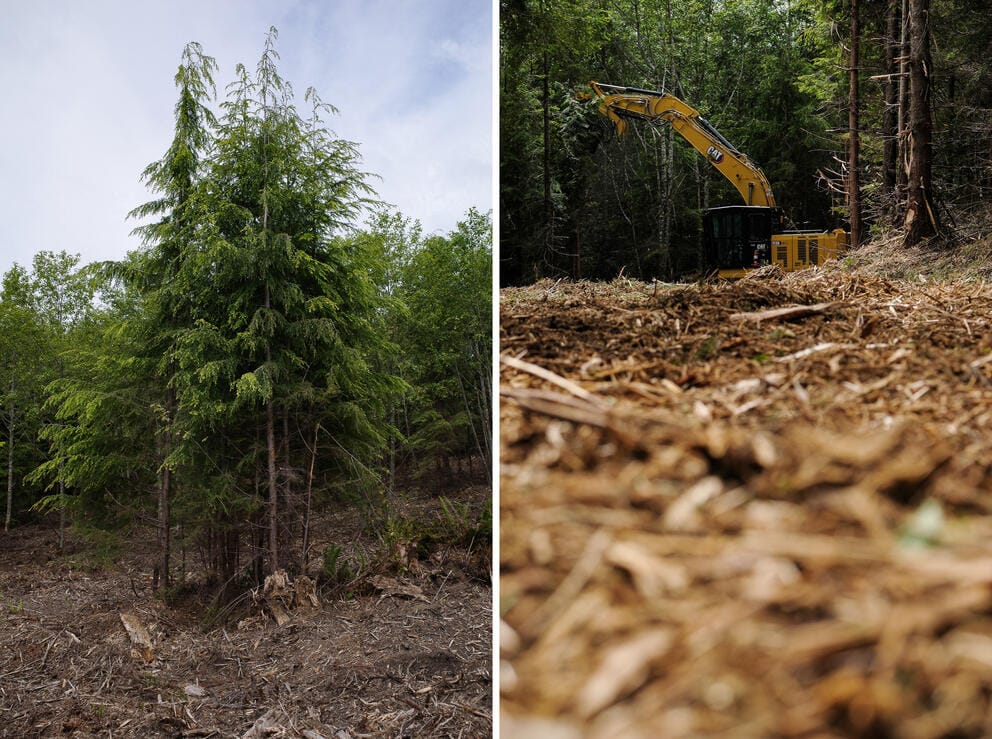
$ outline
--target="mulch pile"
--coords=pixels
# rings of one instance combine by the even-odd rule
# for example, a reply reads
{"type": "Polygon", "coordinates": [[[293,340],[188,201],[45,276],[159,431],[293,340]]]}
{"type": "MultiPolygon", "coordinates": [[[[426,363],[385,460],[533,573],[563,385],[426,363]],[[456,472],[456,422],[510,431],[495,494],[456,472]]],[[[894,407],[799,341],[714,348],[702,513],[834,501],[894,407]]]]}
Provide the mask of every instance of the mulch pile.
{"type": "Polygon", "coordinates": [[[543,283],[501,292],[501,725],[505,737],[992,737],[992,288],[982,282],[908,282],[834,268],[785,275],[768,268],[738,282],[692,285],[543,283]]]}

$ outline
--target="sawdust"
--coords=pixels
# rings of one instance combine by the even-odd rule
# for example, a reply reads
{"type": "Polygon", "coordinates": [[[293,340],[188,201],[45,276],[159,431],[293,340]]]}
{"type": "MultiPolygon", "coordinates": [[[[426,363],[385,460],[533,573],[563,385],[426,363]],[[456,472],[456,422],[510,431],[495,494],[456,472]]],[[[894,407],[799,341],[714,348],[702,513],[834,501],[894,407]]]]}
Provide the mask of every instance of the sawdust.
{"type": "Polygon", "coordinates": [[[690,285],[542,283],[501,293],[501,551],[501,721],[505,737],[980,737],[992,734],[992,288],[980,281],[897,280],[837,268],[784,275],[768,268],[738,282],[690,285]]]}

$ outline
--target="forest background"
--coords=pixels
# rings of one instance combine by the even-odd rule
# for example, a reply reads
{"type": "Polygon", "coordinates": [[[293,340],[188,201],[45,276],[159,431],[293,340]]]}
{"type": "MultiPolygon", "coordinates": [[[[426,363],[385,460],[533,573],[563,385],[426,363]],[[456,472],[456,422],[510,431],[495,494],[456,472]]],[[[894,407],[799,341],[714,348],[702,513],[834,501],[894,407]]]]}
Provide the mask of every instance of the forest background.
{"type": "Polygon", "coordinates": [[[930,137],[929,214],[917,220],[948,240],[977,238],[987,231],[992,131],[987,0],[688,0],[684,2],[500,0],[500,282],[505,285],[528,283],[543,277],[672,279],[699,269],[702,212],[712,206],[740,204],[735,190],[667,125],[635,125],[622,140],[592,102],[579,99],[590,81],[671,92],[701,112],[726,138],[763,168],[785,213],[800,228],[852,230],[851,212],[859,214],[860,242],[906,226],[909,165],[923,161],[910,146],[921,134],[930,137]],[[922,74],[917,96],[929,118],[917,125],[911,111],[912,74],[922,74]],[[853,174],[859,206],[853,212],[849,200],[853,174]],[[911,21],[915,16],[918,38],[914,49],[911,21]]]}

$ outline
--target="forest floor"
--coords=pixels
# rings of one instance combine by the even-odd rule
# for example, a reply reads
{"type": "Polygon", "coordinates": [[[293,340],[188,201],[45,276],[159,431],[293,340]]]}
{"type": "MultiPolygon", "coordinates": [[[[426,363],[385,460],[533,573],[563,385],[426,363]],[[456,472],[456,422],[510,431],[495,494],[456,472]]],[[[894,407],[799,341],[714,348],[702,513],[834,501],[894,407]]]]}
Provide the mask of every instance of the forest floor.
{"type": "Polygon", "coordinates": [[[962,265],[946,254],[878,249],[878,256],[856,255],[844,265],[786,275],[766,269],[734,283],[654,285],[620,279],[604,284],[549,282],[501,291],[500,690],[504,737],[848,737],[992,737],[992,287],[986,282],[992,270],[986,256],[962,265]]]}
{"type": "MultiPolygon", "coordinates": [[[[0,535],[0,737],[292,737],[343,739],[366,737],[480,737],[492,732],[492,613],[490,548],[488,542],[467,548],[437,548],[401,573],[382,571],[355,584],[351,594],[324,592],[318,607],[291,607],[291,599],[283,599],[288,620],[278,626],[262,603],[247,596],[220,622],[205,628],[203,599],[194,592],[167,604],[150,590],[147,546],[129,541],[124,555],[108,566],[87,566],[86,550],[70,540],[70,554],[54,557],[56,533],[51,527],[25,526],[0,535]],[[147,632],[148,649],[130,638],[124,621],[147,632]]],[[[321,518],[316,541],[357,542],[366,536],[358,512],[347,510],[321,518]]],[[[489,503],[490,488],[474,486],[449,495],[448,500],[477,511],[489,503]]],[[[410,509],[436,513],[438,499],[425,495],[407,502],[410,509]]]]}

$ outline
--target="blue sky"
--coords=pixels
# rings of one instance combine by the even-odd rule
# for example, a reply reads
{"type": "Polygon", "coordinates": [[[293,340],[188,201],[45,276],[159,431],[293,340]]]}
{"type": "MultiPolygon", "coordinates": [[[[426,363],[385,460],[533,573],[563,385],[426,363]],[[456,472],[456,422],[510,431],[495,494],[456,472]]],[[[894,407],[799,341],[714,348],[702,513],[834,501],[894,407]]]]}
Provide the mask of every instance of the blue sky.
{"type": "Polygon", "coordinates": [[[313,85],[323,100],[340,109],[328,124],[339,137],[358,143],[364,170],[382,177],[372,182],[380,197],[408,217],[421,221],[426,233],[450,231],[471,206],[488,211],[493,202],[492,0],[174,0],[168,3],[127,0],[39,0],[29,3],[0,0],[0,86],[4,98],[0,133],[0,273],[16,262],[28,267],[37,250],[79,252],[83,262],[119,258],[138,245],[126,213],[152,197],[139,180],[142,169],[165,153],[172,135],[175,94],[173,79],[184,44],[196,40],[219,63],[218,92],[232,79],[237,62],[254,70],[269,26],[278,27],[279,74],[292,83],[302,110],[304,90],[313,85]]]}

